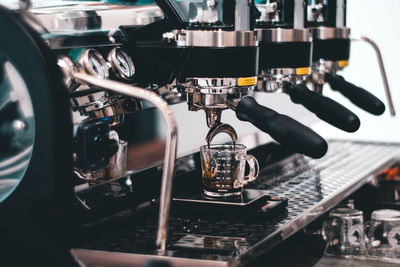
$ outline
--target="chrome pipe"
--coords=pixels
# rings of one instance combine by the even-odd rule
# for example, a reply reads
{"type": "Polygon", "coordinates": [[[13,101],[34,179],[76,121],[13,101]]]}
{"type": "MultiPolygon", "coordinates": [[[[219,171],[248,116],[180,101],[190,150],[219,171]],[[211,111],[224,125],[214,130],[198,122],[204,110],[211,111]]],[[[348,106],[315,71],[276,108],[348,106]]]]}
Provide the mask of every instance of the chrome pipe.
{"type": "Polygon", "coordinates": [[[394,106],[393,100],[386,73],[381,52],[379,47],[375,41],[366,36],[358,35],[360,36],[351,36],[351,39],[357,41],[363,41],[371,45],[376,53],[380,70],[383,81],[386,94],[387,100],[389,104],[390,111],[392,116],[395,116],[396,114],[394,106]]]}
{"type": "Polygon", "coordinates": [[[74,73],[73,77],[76,82],[87,84],[106,90],[112,91],[116,93],[144,100],[153,105],[161,114],[165,122],[167,130],[166,141],[166,146],[164,158],[164,162],[160,195],[160,204],[156,244],[160,254],[165,254],[166,248],[168,225],[169,214],[171,202],[171,195],[177,146],[177,127],[174,116],[167,103],[159,96],[153,92],[139,87],[121,83],[115,81],[99,79],[93,76],[81,73],[74,73]]]}

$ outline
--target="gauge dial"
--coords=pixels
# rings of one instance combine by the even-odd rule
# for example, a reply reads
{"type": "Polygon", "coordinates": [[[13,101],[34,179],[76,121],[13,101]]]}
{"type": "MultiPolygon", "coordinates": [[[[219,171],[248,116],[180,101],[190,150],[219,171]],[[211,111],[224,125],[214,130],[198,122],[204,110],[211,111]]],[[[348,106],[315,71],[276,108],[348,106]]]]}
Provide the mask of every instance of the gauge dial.
{"type": "Polygon", "coordinates": [[[84,70],[89,74],[96,76],[98,78],[103,79],[107,79],[109,76],[109,72],[107,64],[101,54],[94,49],[86,49],[82,54],[79,59],[79,63],[83,66],[84,70]]]}
{"type": "Polygon", "coordinates": [[[119,47],[118,47],[111,50],[108,56],[108,60],[111,64],[113,70],[117,77],[126,80],[132,80],[133,77],[135,73],[135,68],[131,58],[119,47]]]}

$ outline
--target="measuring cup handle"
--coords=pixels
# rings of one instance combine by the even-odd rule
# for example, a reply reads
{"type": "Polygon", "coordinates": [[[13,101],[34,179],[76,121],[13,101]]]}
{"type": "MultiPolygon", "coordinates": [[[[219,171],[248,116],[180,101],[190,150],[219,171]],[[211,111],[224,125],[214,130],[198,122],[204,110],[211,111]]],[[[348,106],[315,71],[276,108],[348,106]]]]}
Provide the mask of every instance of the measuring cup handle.
{"type": "Polygon", "coordinates": [[[259,164],[257,160],[254,156],[250,155],[246,155],[245,157],[246,161],[250,168],[249,174],[245,177],[246,184],[253,181],[258,177],[259,173],[259,164]]]}

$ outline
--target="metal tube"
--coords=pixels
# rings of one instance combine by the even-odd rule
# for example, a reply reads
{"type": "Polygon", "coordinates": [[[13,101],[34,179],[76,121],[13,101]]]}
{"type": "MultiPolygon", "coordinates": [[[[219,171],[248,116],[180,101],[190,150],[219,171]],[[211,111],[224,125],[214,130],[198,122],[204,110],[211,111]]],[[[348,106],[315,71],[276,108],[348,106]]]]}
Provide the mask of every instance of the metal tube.
{"type": "Polygon", "coordinates": [[[155,106],[161,114],[166,124],[167,131],[166,140],[166,146],[164,158],[164,162],[160,195],[160,206],[158,224],[158,230],[157,234],[156,245],[159,249],[160,254],[164,254],[166,250],[166,246],[168,226],[169,213],[171,201],[171,195],[177,146],[177,128],[174,116],[171,111],[167,103],[159,96],[153,92],[139,87],[108,80],[99,79],[93,76],[80,73],[73,74],[73,78],[78,82],[92,85],[96,87],[111,91],[124,95],[144,100],[155,106]]]}
{"type": "Polygon", "coordinates": [[[351,39],[357,41],[362,41],[366,42],[371,45],[374,49],[376,53],[378,60],[380,70],[383,81],[386,94],[387,100],[389,104],[391,115],[394,116],[396,115],[392,96],[387,77],[386,72],[383,61],[382,55],[378,46],[373,40],[366,36],[359,35],[361,36],[351,36],[351,39]]]}

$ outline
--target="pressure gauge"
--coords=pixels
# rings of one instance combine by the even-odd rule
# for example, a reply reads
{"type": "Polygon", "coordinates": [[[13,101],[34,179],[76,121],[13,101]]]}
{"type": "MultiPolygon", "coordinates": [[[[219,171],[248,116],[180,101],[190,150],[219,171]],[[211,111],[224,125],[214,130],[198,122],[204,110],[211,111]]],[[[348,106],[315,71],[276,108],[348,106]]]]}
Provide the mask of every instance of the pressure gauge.
{"type": "Polygon", "coordinates": [[[79,62],[82,66],[84,70],[84,71],[101,79],[108,79],[109,75],[109,72],[107,63],[101,54],[94,49],[88,49],[83,52],[79,58],[79,62]]]}
{"type": "Polygon", "coordinates": [[[120,47],[115,47],[117,48],[112,49],[109,54],[108,56],[108,60],[111,64],[112,69],[115,74],[117,77],[128,81],[132,80],[135,73],[135,68],[131,58],[120,47]]]}

